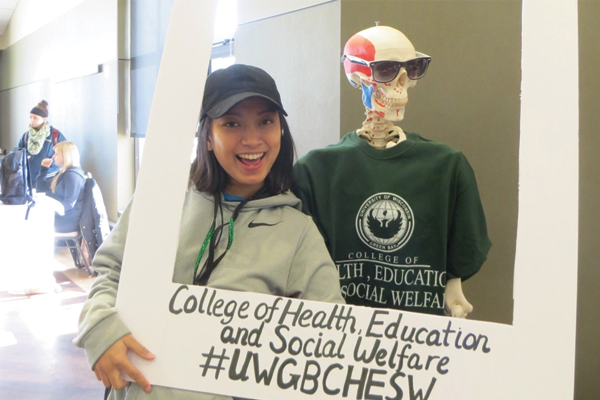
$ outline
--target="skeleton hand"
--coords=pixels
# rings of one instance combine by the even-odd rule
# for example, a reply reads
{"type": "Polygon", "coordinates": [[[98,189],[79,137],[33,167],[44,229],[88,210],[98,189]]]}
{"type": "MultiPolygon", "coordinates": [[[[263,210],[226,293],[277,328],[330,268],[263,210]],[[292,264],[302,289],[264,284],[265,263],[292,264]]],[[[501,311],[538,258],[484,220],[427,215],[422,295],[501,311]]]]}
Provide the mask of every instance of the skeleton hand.
{"type": "Polygon", "coordinates": [[[447,315],[459,318],[466,318],[467,315],[473,311],[473,307],[466,299],[462,291],[461,278],[455,278],[447,281],[445,295],[445,311],[447,315]]]}

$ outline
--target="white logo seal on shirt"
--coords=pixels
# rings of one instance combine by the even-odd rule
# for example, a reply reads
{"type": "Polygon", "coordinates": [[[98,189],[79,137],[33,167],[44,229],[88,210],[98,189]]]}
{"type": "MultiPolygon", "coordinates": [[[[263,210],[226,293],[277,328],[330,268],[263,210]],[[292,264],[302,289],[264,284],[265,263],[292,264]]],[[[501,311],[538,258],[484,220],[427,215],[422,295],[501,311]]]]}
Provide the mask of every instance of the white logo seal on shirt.
{"type": "Polygon", "coordinates": [[[402,247],[409,241],[414,229],[414,216],[412,210],[407,202],[399,196],[392,193],[379,193],[370,197],[364,202],[360,208],[356,218],[356,229],[359,236],[362,241],[371,248],[385,252],[392,252],[402,247]]]}

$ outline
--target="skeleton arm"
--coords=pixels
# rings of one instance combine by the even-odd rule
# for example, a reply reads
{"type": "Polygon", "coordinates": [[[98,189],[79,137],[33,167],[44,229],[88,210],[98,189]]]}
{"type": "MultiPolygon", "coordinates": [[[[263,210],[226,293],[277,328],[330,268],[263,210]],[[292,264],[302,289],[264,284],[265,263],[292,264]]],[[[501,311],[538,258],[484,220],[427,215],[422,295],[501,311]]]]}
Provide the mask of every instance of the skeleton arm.
{"type": "Polygon", "coordinates": [[[473,311],[473,307],[466,299],[462,291],[461,278],[454,278],[447,281],[445,295],[445,310],[448,315],[459,318],[466,318],[467,315],[473,311]]]}

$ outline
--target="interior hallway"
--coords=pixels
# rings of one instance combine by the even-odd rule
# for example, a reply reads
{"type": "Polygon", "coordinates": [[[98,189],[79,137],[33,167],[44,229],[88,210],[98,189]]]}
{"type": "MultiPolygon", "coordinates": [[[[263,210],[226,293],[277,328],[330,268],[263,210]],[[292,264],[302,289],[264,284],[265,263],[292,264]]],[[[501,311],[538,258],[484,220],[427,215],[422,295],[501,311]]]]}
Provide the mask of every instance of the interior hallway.
{"type": "Polygon", "coordinates": [[[103,399],[104,388],[89,368],[83,351],[72,343],[77,327],[78,316],[94,278],[90,278],[84,270],[76,269],[67,248],[59,248],[55,254],[55,263],[50,267],[61,290],[55,293],[28,295],[14,295],[0,290],[0,399],[23,400],[37,399],[58,400],[103,399]]]}

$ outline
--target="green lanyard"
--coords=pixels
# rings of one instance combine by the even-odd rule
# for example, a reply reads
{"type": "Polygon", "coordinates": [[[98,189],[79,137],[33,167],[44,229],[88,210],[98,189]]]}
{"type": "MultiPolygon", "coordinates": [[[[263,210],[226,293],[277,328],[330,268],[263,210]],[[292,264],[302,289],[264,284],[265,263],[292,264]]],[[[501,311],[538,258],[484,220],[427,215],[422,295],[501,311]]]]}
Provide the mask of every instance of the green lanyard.
{"type": "Polygon", "coordinates": [[[193,284],[198,285],[206,285],[209,278],[212,273],[230,249],[232,245],[234,237],[234,223],[241,209],[247,202],[254,197],[250,197],[245,199],[237,205],[228,223],[216,227],[216,222],[219,209],[221,216],[221,222],[223,219],[222,202],[215,197],[215,203],[213,221],[207,235],[204,240],[195,263],[193,284]],[[215,252],[222,230],[227,224],[229,225],[228,232],[228,243],[225,251],[215,261],[215,252]],[[210,251],[202,269],[198,272],[200,262],[207,247],[210,251]]]}
{"type": "MultiPolygon", "coordinates": [[[[194,276],[196,276],[199,265],[202,257],[205,251],[207,246],[211,240],[213,236],[215,231],[215,226],[216,224],[214,220],[209,231],[203,242],[202,246],[199,252],[195,265],[194,276]]],[[[233,242],[234,234],[234,226],[233,221],[234,223],[233,217],[231,217],[229,223],[229,234],[228,243],[226,248],[226,252],[229,250],[233,242]]]]}
{"type": "Polygon", "coordinates": [[[223,214],[222,205],[220,200],[220,196],[214,196],[214,208],[213,221],[210,229],[204,240],[195,263],[193,284],[198,285],[206,285],[207,281],[214,270],[225,256],[232,245],[234,237],[234,222],[237,218],[242,208],[251,200],[264,197],[269,190],[263,186],[258,192],[240,202],[234,210],[231,217],[228,222],[216,227],[216,222],[219,209],[221,216],[221,222],[223,222],[223,214]],[[229,226],[228,231],[229,235],[226,250],[215,260],[214,255],[222,230],[228,224],[229,226]],[[198,269],[200,262],[207,247],[209,248],[209,253],[203,267],[198,274],[198,269]]]}

